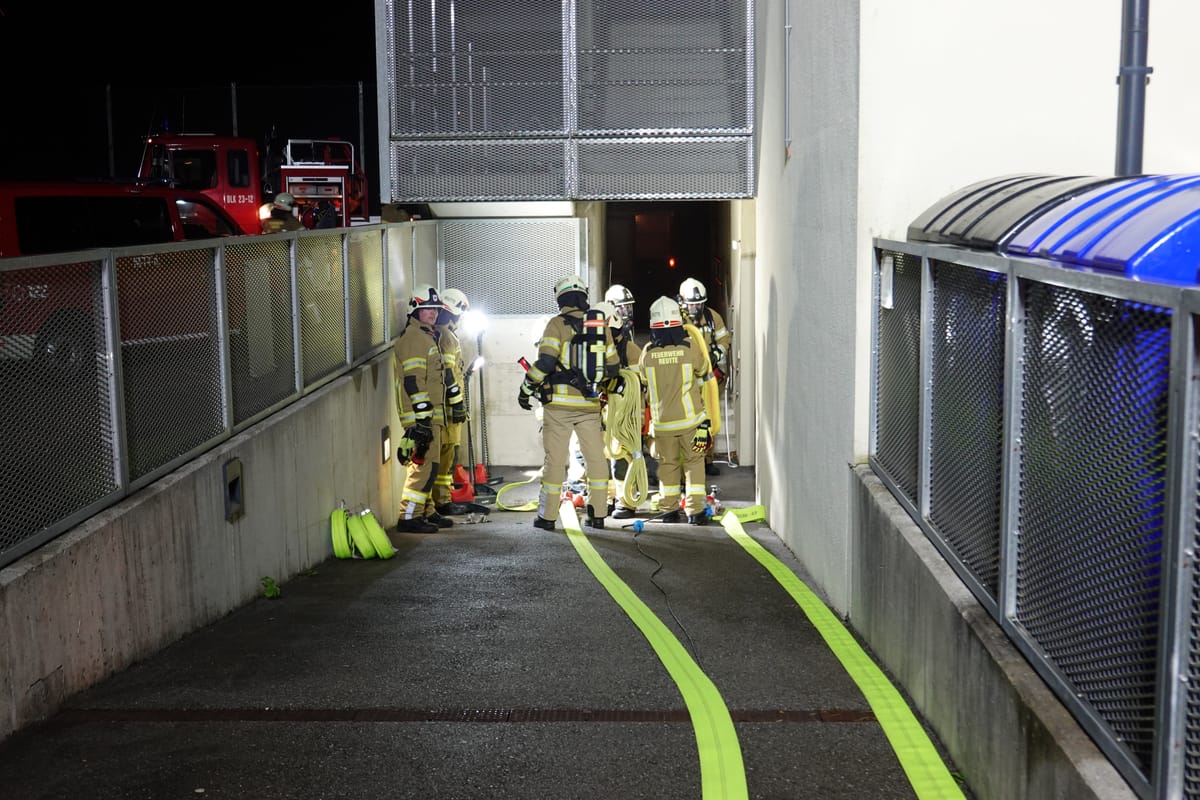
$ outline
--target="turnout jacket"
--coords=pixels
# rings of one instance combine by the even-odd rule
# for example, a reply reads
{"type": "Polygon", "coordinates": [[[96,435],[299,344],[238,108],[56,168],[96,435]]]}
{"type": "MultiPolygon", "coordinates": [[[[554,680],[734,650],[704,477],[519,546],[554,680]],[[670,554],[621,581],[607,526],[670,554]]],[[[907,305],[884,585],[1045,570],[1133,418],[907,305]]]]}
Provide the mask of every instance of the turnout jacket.
{"type": "Polygon", "coordinates": [[[445,396],[444,365],[435,327],[421,324],[415,317],[410,317],[405,329],[393,347],[393,369],[396,406],[401,426],[407,429],[419,419],[427,419],[432,424],[445,424],[444,400],[445,396]]]}
{"type": "MultiPolygon", "coordinates": [[[[581,326],[584,319],[584,310],[567,306],[549,320],[538,343],[538,355],[526,375],[525,380],[532,388],[549,386],[548,399],[542,401],[548,405],[578,409],[593,409],[599,412],[601,407],[599,396],[588,396],[564,379],[568,370],[584,366],[571,363],[571,342],[576,333],[576,328],[563,317],[572,316],[581,326]]],[[[603,327],[603,355],[606,377],[614,377],[619,374],[620,364],[610,327],[606,323],[603,327]]]]}
{"type": "Polygon", "coordinates": [[[694,320],[686,313],[686,308],[681,306],[681,310],[685,320],[700,330],[705,340],[704,344],[710,351],[714,345],[718,345],[727,352],[733,335],[727,328],[725,322],[720,314],[706,305],[694,320]]]}
{"type": "Polygon", "coordinates": [[[438,341],[444,368],[449,373],[444,381],[447,387],[457,385],[461,390],[465,391],[464,375],[465,371],[462,352],[461,343],[456,334],[453,323],[437,326],[438,341]]]}
{"type": "Polygon", "coordinates": [[[643,381],[648,399],[648,406],[655,431],[671,431],[688,430],[709,419],[701,390],[705,381],[712,379],[712,374],[707,370],[702,345],[693,342],[690,337],[686,337],[677,345],[656,345],[652,342],[642,350],[640,362],[643,381]]]}

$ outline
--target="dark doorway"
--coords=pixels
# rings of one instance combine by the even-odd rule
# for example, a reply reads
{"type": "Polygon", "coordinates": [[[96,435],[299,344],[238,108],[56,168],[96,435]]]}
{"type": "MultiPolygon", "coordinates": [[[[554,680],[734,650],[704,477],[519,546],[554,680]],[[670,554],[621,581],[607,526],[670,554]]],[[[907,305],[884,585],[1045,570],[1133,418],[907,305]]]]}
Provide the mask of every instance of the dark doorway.
{"type": "Polygon", "coordinates": [[[630,289],[635,299],[635,330],[643,336],[648,329],[649,307],[659,296],[677,297],[681,281],[691,277],[701,281],[707,290],[708,305],[727,318],[729,267],[725,260],[729,249],[729,204],[723,201],[647,201],[643,202],[609,202],[606,207],[604,284],[592,294],[599,300],[609,285],[619,283],[630,289]]]}

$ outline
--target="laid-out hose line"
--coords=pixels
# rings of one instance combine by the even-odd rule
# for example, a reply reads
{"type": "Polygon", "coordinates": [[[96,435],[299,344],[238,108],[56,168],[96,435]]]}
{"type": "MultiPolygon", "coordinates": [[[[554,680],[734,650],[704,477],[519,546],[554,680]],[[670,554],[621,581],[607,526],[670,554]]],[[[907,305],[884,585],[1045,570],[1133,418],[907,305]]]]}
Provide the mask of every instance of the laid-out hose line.
{"type": "Polygon", "coordinates": [[[675,683],[686,704],[693,727],[700,761],[702,800],[746,800],[749,795],[741,747],[729,710],[720,692],[672,632],[602,558],[582,530],[572,503],[562,503],[560,515],[566,535],[587,568],[641,632],[675,683]]]}
{"type": "Polygon", "coordinates": [[[962,800],[963,792],[901,694],[836,616],[796,574],[746,532],[742,526],[742,518],[761,518],[761,507],[753,507],[748,514],[726,513],[719,519],[726,533],[767,570],[800,607],[863,694],[891,745],[913,789],[920,800],[962,800]]]}
{"type": "Polygon", "coordinates": [[[537,499],[532,500],[513,506],[506,505],[502,500],[504,494],[510,490],[520,486],[524,486],[540,480],[543,471],[540,469],[531,477],[525,481],[515,482],[504,485],[496,492],[496,506],[502,510],[509,511],[532,511],[537,509],[538,505],[537,499]]]}
{"type": "Polygon", "coordinates": [[[626,384],[623,392],[610,394],[605,405],[605,449],[611,459],[626,460],[628,464],[620,500],[625,507],[635,509],[648,498],[648,476],[646,464],[642,451],[642,429],[644,418],[644,406],[639,375],[634,369],[624,368],[619,371],[626,384]]]}

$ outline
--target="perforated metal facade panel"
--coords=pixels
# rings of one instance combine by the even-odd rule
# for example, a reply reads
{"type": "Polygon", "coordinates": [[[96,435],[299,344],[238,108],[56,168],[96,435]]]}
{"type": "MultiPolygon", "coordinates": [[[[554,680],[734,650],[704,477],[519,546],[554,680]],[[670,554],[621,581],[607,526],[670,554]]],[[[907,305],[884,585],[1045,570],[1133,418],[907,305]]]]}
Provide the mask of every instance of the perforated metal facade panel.
{"type": "Polygon", "coordinates": [[[445,220],[439,222],[439,250],[442,259],[443,285],[458,287],[472,298],[484,298],[480,306],[489,314],[553,314],[559,311],[550,288],[563,275],[581,274],[585,262],[586,221],[574,218],[445,220]],[[519,274],[522,280],[515,282],[510,278],[519,274]]]}
{"type": "Polygon", "coordinates": [[[579,199],[716,199],[754,196],[753,126],[754,112],[753,0],[665,0],[651,4],[633,0],[528,0],[498,4],[484,0],[377,0],[377,15],[384,20],[384,50],[378,61],[380,102],[388,123],[380,155],[391,183],[384,202],[579,199]]]}

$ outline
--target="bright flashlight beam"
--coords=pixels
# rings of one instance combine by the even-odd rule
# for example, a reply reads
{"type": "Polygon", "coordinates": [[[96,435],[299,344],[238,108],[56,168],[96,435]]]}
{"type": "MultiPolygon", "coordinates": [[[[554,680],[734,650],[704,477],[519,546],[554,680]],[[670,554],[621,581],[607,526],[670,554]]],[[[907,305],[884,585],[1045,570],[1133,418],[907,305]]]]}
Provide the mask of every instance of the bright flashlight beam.
{"type": "Polygon", "coordinates": [[[487,327],[487,318],[485,314],[479,311],[469,310],[462,317],[461,324],[462,330],[469,336],[475,336],[482,333],[487,327]]]}

